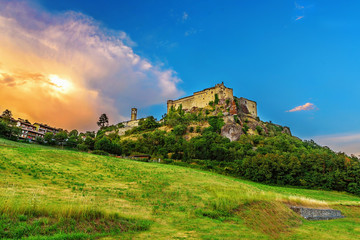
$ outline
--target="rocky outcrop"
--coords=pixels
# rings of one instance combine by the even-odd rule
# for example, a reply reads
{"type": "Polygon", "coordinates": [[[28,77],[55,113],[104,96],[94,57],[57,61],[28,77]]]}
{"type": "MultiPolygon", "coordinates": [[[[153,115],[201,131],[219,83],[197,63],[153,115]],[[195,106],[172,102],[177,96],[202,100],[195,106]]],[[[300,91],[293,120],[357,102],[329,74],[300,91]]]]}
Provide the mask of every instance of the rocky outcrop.
{"type": "Polygon", "coordinates": [[[294,211],[299,214],[303,217],[308,220],[328,220],[340,218],[344,218],[344,217],[341,212],[342,211],[331,209],[318,209],[293,206],[289,207],[294,211]]]}
{"type": "Polygon", "coordinates": [[[235,100],[232,100],[231,104],[229,108],[229,113],[230,115],[234,115],[237,114],[237,108],[235,100]]]}
{"type": "Polygon", "coordinates": [[[239,139],[242,134],[242,129],[240,125],[238,124],[233,123],[229,123],[225,125],[224,125],[221,130],[221,136],[225,137],[229,139],[231,140],[229,141],[235,141],[239,140],[239,139]]]}
{"type": "Polygon", "coordinates": [[[281,132],[289,135],[292,136],[290,129],[290,128],[285,126],[284,128],[283,126],[283,131],[281,132]]]}

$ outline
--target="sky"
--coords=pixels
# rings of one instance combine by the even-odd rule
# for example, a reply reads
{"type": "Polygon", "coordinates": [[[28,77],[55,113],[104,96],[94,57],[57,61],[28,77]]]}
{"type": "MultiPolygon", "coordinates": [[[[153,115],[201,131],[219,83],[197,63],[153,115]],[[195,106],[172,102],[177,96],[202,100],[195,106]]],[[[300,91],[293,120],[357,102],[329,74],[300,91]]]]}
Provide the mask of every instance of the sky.
{"type": "Polygon", "coordinates": [[[183,97],[221,82],[234,90],[234,95],[257,101],[259,119],[289,126],[294,135],[304,139],[313,139],[318,143],[349,154],[360,155],[360,96],[358,92],[360,88],[360,26],[360,1],[348,1],[344,3],[333,0],[294,1],[286,0],[232,0],[220,1],[198,0],[167,1],[111,0],[102,1],[80,0],[51,1],[47,0],[19,1],[0,0],[0,111],[10,108],[15,116],[68,129],[96,130],[96,122],[101,113],[106,113],[113,124],[129,119],[131,107],[138,107],[138,117],[154,116],[159,119],[166,111],[166,100],[183,97]]]}

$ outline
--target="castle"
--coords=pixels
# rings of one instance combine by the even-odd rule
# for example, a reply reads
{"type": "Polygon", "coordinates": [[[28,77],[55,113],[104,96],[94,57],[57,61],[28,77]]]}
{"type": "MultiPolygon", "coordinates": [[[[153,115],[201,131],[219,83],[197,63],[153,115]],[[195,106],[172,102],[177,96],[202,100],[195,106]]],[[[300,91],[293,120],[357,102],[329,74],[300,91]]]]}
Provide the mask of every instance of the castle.
{"type": "Polygon", "coordinates": [[[204,89],[204,90],[196,92],[195,91],[193,95],[178,99],[179,100],[167,100],[167,110],[168,114],[172,107],[177,108],[181,105],[183,110],[189,111],[194,108],[205,108],[218,99],[218,103],[224,106],[227,101],[231,104],[230,108],[236,108],[229,113],[233,115],[240,112],[248,115],[255,118],[257,117],[257,102],[244,98],[238,98],[234,97],[233,93],[233,89],[225,87],[223,81],[221,84],[217,84],[213,87],[204,89]]]}

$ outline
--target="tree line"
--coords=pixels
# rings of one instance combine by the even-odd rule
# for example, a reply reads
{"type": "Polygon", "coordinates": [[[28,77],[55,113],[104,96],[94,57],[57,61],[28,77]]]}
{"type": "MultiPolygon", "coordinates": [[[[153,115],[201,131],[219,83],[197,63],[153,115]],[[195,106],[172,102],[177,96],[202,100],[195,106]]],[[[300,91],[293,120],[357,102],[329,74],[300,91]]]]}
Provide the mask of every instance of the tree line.
{"type": "MultiPolygon", "coordinates": [[[[166,163],[178,164],[217,172],[269,184],[298,186],[307,188],[344,191],[355,194],[360,195],[360,162],[356,156],[349,156],[344,153],[337,153],[326,147],[320,146],[313,141],[303,141],[282,132],[282,128],[277,125],[269,124],[267,132],[257,128],[258,135],[243,134],[238,141],[231,142],[219,134],[224,122],[222,116],[210,116],[203,112],[193,113],[185,113],[181,108],[169,110],[169,114],[163,116],[161,123],[157,122],[154,116],[139,120],[139,125],[126,132],[125,139],[119,136],[118,131],[124,125],[120,124],[109,126],[107,117],[102,116],[98,121],[100,128],[97,132],[78,133],[76,129],[68,133],[63,131],[56,134],[46,133],[43,139],[36,139],[40,144],[55,145],[62,145],[69,148],[105,155],[111,154],[126,156],[137,154],[147,154],[155,158],[161,158],[166,163]],[[197,134],[189,140],[185,140],[185,134],[193,132],[197,134]],[[165,125],[172,131],[163,131],[158,128],[165,125]],[[210,127],[202,127],[206,121],[210,127]],[[198,124],[196,129],[190,125],[198,124]],[[134,138],[127,138],[130,134],[134,138]]],[[[2,125],[0,120],[0,134],[4,133],[2,125]]]]}

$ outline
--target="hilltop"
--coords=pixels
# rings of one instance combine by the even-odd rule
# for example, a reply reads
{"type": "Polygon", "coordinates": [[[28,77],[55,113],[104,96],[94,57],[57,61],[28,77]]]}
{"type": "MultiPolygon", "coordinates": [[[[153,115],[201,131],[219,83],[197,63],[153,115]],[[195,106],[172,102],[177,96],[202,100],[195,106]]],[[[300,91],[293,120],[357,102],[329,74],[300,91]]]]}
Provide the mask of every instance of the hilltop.
{"type": "Polygon", "coordinates": [[[50,147],[17,143],[0,139],[0,209],[2,216],[0,220],[0,238],[17,238],[31,236],[44,236],[48,239],[84,239],[109,236],[105,239],[183,239],[356,239],[359,233],[358,227],[360,214],[359,208],[360,198],[349,194],[332,191],[311,190],[270,186],[184,167],[154,163],[146,163],[73,151],[55,149],[50,147]],[[319,222],[307,221],[301,218],[289,209],[288,205],[299,205],[312,207],[340,209],[347,218],[319,222]]]}
{"type": "Polygon", "coordinates": [[[326,147],[321,147],[313,141],[304,141],[292,135],[289,128],[269,122],[264,122],[250,114],[242,112],[232,115],[228,115],[227,100],[222,103],[218,101],[201,108],[183,109],[181,103],[176,109],[172,106],[159,123],[152,117],[138,120],[138,125],[126,131],[124,135],[120,134],[120,130],[112,127],[102,129],[98,132],[95,140],[98,144],[93,148],[122,156],[147,156],[153,160],[214,171],[222,174],[245,178],[254,181],[283,186],[291,185],[315,189],[346,191],[360,196],[360,167],[360,160],[355,156],[348,156],[343,153],[337,153],[326,147]]]}

